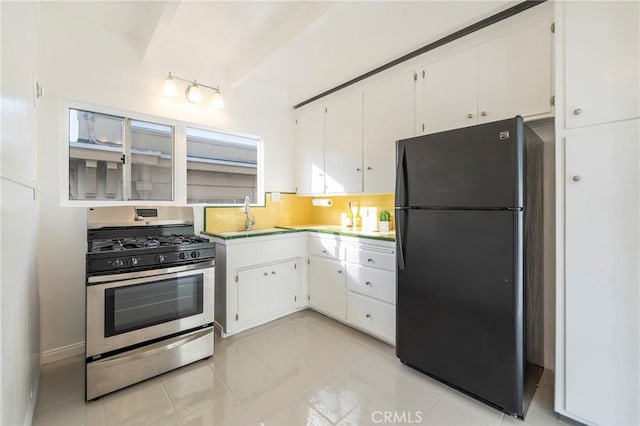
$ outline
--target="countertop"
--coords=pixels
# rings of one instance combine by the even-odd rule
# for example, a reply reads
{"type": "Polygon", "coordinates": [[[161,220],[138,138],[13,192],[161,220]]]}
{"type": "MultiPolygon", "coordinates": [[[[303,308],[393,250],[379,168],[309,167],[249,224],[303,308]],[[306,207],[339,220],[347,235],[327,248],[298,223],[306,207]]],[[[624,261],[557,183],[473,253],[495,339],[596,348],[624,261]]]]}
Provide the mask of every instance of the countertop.
{"type": "Polygon", "coordinates": [[[370,239],[386,241],[395,241],[395,232],[364,231],[359,228],[346,228],[336,225],[306,225],[302,226],[286,226],[261,229],[256,229],[249,231],[235,231],[215,233],[202,232],[202,234],[226,240],[244,238],[272,235],[300,232],[306,231],[370,239]]]}

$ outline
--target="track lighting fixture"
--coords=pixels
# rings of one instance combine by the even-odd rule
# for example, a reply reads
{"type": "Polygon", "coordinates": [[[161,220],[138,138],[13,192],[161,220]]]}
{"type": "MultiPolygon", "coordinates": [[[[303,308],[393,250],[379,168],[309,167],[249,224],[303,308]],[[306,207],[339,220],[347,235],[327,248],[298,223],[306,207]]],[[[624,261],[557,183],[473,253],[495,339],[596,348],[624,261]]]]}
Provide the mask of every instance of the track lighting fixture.
{"type": "Polygon", "coordinates": [[[165,79],[163,91],[165,96],[172,97],[176,97],[178,93],[176,82],[177,80],[189,83],[185,92],[187,100],[192,103],[201,103],[203,100],[202,88],[211,89],[213,93],[211,100],[211,106],[220,109],[224,108],[224,100],[218,86],[214,87],[199,83],[195,79],[191,80],[178,77],[169,72],[168,77],[165,79]]]}

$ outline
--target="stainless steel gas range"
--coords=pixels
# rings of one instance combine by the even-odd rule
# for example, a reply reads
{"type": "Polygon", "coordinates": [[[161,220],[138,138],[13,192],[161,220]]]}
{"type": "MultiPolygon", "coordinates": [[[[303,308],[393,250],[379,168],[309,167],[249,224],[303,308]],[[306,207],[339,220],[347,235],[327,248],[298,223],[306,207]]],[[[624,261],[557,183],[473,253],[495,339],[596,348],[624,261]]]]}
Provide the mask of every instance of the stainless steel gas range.
{"type": "Polygon", "coordinates": [[[214,244],[204,238],[194,235],[192,208],[166,207],[137,209],[129,207],[105,207],[88,209],[88,252],[86,258],[86,375],[85,398],[90,400],[173,369],[213,355],[214,349],[214,244]]]}

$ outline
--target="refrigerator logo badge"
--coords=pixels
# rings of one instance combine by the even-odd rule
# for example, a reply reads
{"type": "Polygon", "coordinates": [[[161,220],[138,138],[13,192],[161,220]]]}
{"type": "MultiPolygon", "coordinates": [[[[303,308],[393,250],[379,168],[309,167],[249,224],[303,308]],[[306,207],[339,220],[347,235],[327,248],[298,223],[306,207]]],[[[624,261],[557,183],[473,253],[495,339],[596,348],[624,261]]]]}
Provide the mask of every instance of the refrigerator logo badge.
{"type": "Polygon", "coordinates": [[[508,140],[510,137],[510,132],[508,131],[501,131],[499,135],[500,140],[508,140]]]}

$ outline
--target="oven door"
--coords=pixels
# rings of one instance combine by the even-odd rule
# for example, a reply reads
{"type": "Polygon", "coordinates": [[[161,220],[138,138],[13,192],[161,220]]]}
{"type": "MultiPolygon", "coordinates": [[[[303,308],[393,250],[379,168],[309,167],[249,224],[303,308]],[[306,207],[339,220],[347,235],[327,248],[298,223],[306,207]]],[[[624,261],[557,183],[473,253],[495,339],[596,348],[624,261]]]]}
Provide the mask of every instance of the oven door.
{"type": "Polygon", "coordinates": [[[88,358],[125,348],[206,325],[214,321],[213,309],[214,303],[214,267],[207,267],[186,271],[169,273],[170,270],[156,270],[137,273],[140,278],[131,278],[135,273],[126,274],[127,278],[115,281],[87,286],[86,337],[86,354],[88,358]]]}

